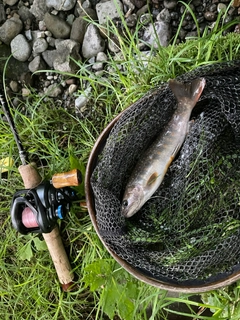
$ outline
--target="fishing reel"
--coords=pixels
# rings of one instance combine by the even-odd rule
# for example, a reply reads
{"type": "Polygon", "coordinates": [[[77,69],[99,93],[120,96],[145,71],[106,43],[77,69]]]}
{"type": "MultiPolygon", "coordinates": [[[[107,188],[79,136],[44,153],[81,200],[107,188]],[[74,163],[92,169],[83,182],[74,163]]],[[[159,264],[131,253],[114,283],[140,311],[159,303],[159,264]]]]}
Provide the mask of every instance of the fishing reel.
{"type": "Polygon", "coordinates": [[[76,192],[69,186],[78,186],[81,182],[81,173],[77,170],[73,170],[66,173],[57,174],[53,176],[51,181],[45,181],[35,188],[21,190],[16,192],[13,197],[10,212],[13,226],[19,233],[26,234],[31,232],[42,233],[50,233],[56,225],[58,219],[64,219],[67,213],[69,212],[72,201],[77,200],[76,192]]]}

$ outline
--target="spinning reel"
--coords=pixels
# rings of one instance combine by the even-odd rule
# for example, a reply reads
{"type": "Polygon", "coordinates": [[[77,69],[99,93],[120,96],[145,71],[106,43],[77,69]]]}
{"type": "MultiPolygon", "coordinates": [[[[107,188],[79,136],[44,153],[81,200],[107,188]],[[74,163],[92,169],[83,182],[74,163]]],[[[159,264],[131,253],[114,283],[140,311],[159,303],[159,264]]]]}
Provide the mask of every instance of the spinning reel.
{"type": "Polygon", "coordinates": [[[51,181],[46,181],[42,183],[35,188],[21,190],[16,192],[13,197],[10,211],[13,226],[19,233],[26,234],[30,232],[45,233],[50,233],[55,226],[58,219],[64,219],[67,213],[69,212],[72,201],[77,200],[77,196],[75,191],[69,186],[78,186],[81,182],[81,173],[77,170],[73,170],[66,173],[57,174],[53,176],[51,181]]]}

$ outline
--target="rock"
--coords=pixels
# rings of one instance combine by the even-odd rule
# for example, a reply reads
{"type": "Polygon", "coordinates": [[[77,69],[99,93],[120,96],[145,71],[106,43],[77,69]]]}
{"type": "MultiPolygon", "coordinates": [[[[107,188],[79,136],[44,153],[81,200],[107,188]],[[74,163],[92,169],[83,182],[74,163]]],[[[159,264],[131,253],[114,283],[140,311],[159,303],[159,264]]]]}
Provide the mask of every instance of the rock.
{"type": "Polygon", "coordinates": [[[30,12],[34,15],[37,20],[43,20],[44,18],[44,16],[47,11],[46,0],[34,0],[32,5],[30,9],[30,12]]]}
{"type": "Polygon", "coordinates": [[[217,11],[220,12],[220,11],[225,12],[227,8],[227,6],[223,3],[218,3],[217,7],[217,11]]]}
{"type": "Polygon", "coordinates": [[[47,50],[43,52],[42,55],[43,58],[47,65],[51,68],[53,68],[53,63],[58,54],[57,51],[58,50],[47,50]]]}
{"type": "Polygon", "coordinates": [[[96,10],[98,18],[100,24],[104,24],[108,21],[106,20],[109,19],[111,20],[115,18],[121,18],[120,12],[121,13],[123,14],[123,6],[120,0],[101,0],[96,6],[96,10]],[[116,6],[116,4],[118,6],[118,10],[116,6]]]}
{"type": "Polygon", "coordinates": [[[31,93],[30,89],[26,88],[22,88],[22,97],[28,97],[31,93]]]}
{"type": "Polygon", "coordinates": [[[71,39],[82,44],[84,36],[87,26],[90,23],[84,19],[89,16],[93,21],[97,20],[97,16],[95,10],[88,8],[90,9],[86,9],[85,12],[81,13],[80,16],[75,19],[72,25],[71,33],[70,35],[70,39],[71,39]]]}
{"type": "Polygon", "coordinates": [[[204,14],[204,18],[208,21],[215,21],[216,18],[216,14],[214,12],[206,11],[204,14]]]}
{"type": "Polygon", "coordinates": [[[19,85],[17,81],[12,80],[9,84],[10,87],[13,92],[17,93],[19,90],[19,85]]]}
{"type": "Polygon", "coordinates": [[[30,44],[29,44],[24,36],[25,35],[19,34],[11,41],[10,45],[11,47],[11,52],[14,58],[19,61],[27,61],[30,56],[32,50],[30,44]]]}
{"type": "Polygon", "coordinates": [[[29,21],[32,21],[33,17],[34,17],[32,13],[31,13],[29,8],[25,6],[21,6],[18,11],[18,13],[22,21],[27,21],[29,18],[29,21]]]}
{"type": "Polygon", "coordinates": [[[68,89],[68,93],[69,95],[73,95],[73,93],[77,91],[77,85],[75,84],[70,84],[69,88],[68,89]]]}
{"type": "Polygon", "coordinates": [[[44,92],[47,96],[52,97],[58,97],[63,91],[63,89],[61,85],[56,84],[53,84],[49,85],[46,89],[45,87],[44,92]]]}
{"type": "Polygon", "coordinates": [[[5,3],[10,6],[14,6],[18,1],[19,0],[4,0],[5,3]]]}
{"type": "Polygon", "coordinates": [[[158,48],[158,46],[159,42],[161,46],[167,46],[169,43],[171,36],[171,29],[169,24],[162,21],[158,21],[153,24],[150,24],[145,30],[143,36],[143,40],[148,44],[154,47],[154,48],[158,48]]]}
{"type": "Polygon", "coordinates": [[[72,40],[68,39],[69,40],[56,41],[55,60],[54,58],[53,65],[54,69],[60,71],[65,72],[74,73],[77,71],[78,67],[71,59],[72,58],[77,61],[81,61],[81,57],[79,53],[80,45],[76,42],[72,40]]]}
{"type": "Polygon", "coordinates": [[[99,52],[104,51],[105,47],[105,42],[101,37],[98,29],[95,25],[91,24],[87,27],[87,28],[86,32],[84,36],[82,47],[82,53],[84,58],[90,58],[97,55],[99,52]]]}
{"type": "Polygon", "coordinates": [[[46,69],[46,65],[42,58],[40,56],[36,56],[29,64],[28,66],[29,70],[33,73],[36,71],[40,70],[44,70],[46,69]]]}
{"type": "Polygon", "coordinates": [[[22,22],[19,18],[15,17],[13,17],[9,19],[0,27],[0,40],[6,44],[9,45],[13,38],[17,36],[22,30],[23,26],[22,22]]]}
{"type": "Polygon", "coordinates": [[[177,1],[175,0],[164,0],[164,7],[168,9],[174,9],[177,5],[177,1]]]}
{"type": "Polygon", "coordinates": [[[99,52],[96,57],[96,62],[107,62],[108,59],[106,54],[103,52],[99,52]]]}
{"type": "Polygon", "coordinates": [[[46,25],[46,27],[53,35],[56,39],[65,39],[69,37],[70,35],[71,28],[70,28],[69,24],[59,17],[57,16],[55,16],[47,12],[44,16],[44,21],[46,25]]]}
{"type": "Polygon", "coordinates": [[[46,5],[47,7],[56,9],[58,11],[66,11],[70,10],[75,6],[76,2],[76,0],[46,0],[46,5]]]}
{"type": "Polygon", "coordinates": [[[166,9],[164,9],[157,15],[156,20],[161,21],[166,23],[170,23],[171,21],[171,16],[169,10],[165,8],[166,9]]]}
{"type": "Polygon", "coordinates": [[[34,41],[33,45],[33,49],[34,53],[38,54],[43,52],[47,50],[48,46],[48,42],[43,38],[39,38],[35,41],[34,41]]]}
{"type": "Polygon", "coordinates": [[[125,21],[126,21],[127,26],[130,27],[134,27],[136,25],[137,21],[137,16],[136,14],[132,14],[128,16],[125,21]]]}
{"type": "Polygon", "coordinates": [[[0,24],[1,24],[6,21],[6,16],[4,7],[3,3],[0,3],[0,24]]]}

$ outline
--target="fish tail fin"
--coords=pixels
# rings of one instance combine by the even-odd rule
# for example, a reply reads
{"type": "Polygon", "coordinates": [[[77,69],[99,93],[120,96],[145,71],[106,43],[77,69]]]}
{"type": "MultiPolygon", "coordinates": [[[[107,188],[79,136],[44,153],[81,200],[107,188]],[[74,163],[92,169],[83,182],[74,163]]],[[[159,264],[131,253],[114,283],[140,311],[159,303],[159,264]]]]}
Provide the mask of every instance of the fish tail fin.
{"type": "Polygon", "coordinates": [[[203,78],[198,78],[191,81],[193,82],[187,83],[182,83],[174,79],[169,81],[169,86],[172,91],[174,94],[179,104],[187,105],[193,108],[199,99],[205,86],[206,80],[203,78]]]}

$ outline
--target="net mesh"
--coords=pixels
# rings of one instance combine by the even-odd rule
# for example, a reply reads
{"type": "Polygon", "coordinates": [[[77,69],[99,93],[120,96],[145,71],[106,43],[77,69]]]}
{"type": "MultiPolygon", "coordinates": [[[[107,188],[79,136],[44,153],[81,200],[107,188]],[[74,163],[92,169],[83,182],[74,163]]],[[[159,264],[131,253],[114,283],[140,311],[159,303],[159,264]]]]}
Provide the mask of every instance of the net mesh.
{"type": "Polygon", "coordinates": [[[169,283],[193,284],[205,284],[229,275],[240,268],[240,122],[240,60],[198,68],[177,78],[180,82],[188,82],[200,76],[206,78],[206,85],[200,98],[192,113],[189,132],[180,151],[168,170],[161,185],[149,201],[131,218],[124,218],[121,214],[121,203],[124,191],[130,175],[142,153],[161,131],[164,126],[170,119],[177,105],[177,101],[166,83],[153,90],[128,108],[114,125],[98,158],[98,162],[91,177],[91,185],[93,190],[97,223],[100,235],[106,244],[113,252],[146,275],[155,279],[169,283]]]}

